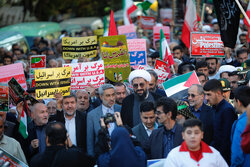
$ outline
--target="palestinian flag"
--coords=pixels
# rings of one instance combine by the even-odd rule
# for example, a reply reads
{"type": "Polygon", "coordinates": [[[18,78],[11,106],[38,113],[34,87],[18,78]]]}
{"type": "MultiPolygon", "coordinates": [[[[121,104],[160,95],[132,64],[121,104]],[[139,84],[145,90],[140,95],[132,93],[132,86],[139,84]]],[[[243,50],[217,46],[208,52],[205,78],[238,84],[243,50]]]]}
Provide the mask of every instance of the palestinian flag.
{"type": "Polygon", "coordinates": [[[167,96],[177,100],[178,99],[182,99],[186,97],[187,96],[187,92],[189,87],[194,84],[200,84],[197,76],[195,71],[194,71],[176,77],[169,80],[163,83],[163,86],[167,96]]]}
{"type": "Polygon", "coordinates": [[[123,0],[123,11],[124,25],[127,25],[132,24],[131,17],[130,19],[130,14],[134,12],[137,8],[137,7],[138,6],[134,5],[133,0],[123,0]]]}
{"type": "Polygon", "coordinates": [[[21,119],[20,120],[19,131],[22,136],[26,139],[28,137],[27,126],[27,116],[24,110],[22,110],[21,119]]]}

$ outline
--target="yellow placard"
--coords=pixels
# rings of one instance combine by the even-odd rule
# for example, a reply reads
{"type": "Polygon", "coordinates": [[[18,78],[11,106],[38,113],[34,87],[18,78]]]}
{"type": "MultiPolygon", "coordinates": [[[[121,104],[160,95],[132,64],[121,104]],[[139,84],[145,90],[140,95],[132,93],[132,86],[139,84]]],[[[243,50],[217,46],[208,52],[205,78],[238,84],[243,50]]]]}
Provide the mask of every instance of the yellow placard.
{"type": "Polygon", "coordinates": [[[61,67],[59,68],[53,68],[39,69],[35,70],[35,79],[36,83],[38,81],[55,80],[69,78],[71,77],[71,67],[61,67]]]}
{"type": "Polygon", "coordinates": [[[89,36],[87,37],[63,37],[62,40],[62,44],[63,58],[66,59],[76,59],[81,57],[85,57],[89,58],[94,57],[97,55],[97,36],[89,36]]]}
{"type": "Polygon", "coordinates": [[[54,96],[56,93],[60,93],[64,96],[66,96],[70,95],[70,86],[66,86],[68,87],[53,88],[49,89],[36,89],[36,99],[54,98],[56,97],[54,96]]]}

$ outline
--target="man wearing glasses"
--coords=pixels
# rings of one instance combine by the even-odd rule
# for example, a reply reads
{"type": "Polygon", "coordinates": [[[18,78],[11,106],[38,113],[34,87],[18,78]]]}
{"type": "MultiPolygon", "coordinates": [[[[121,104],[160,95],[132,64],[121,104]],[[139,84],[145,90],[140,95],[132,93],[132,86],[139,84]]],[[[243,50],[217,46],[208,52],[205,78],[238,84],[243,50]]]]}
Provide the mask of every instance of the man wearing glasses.
{"type": "Polygon", "coordinates": [[[165,158],[167,157],[169,152],[174,148],[178,146],[183,142],[182,133],[182,126],[180,125],[176,122],[177,110],[177,106],[176,102],[172,99],[167,97],[163,97],[156,101],[156,112],[158,123],[159,123],[164,126],[161,126],[157,129],[153,131],[149,139],[144,143],[143,144],[143,148],[146,153],[148,157],[148,159],[156,159],[165,158]]]}
{"type": "Polygon", "coordinates": [[[188,90],[188,100],[190,105],[190,109],[193,114],[199,119],[202,121],[203,127],[204,135],[203,142],[204,140],[209,146],[213,139],[213,116],[214,110],[210,107],[204,103],[204,91],[202,86],[197,84],[193,84],[188,90]]]}
{"type": "Polygon", "coordinates": [[[151,76],[147,71],[143,70],[135,70],[130,73],[129,78],[129,82],[133,87],[134,93],[126,97],[123,101],[122,109],[121,110],[121,114],[122,120],[124,124],[130,126],[131,128],[141,123],[140,114],[140,106],[142,102],[146,101],[150,101],[155,102],[158,98],[162,97],[161,96],[154,93],[148,91],[149,85],[150,80],[151,82],[151,76]]]}

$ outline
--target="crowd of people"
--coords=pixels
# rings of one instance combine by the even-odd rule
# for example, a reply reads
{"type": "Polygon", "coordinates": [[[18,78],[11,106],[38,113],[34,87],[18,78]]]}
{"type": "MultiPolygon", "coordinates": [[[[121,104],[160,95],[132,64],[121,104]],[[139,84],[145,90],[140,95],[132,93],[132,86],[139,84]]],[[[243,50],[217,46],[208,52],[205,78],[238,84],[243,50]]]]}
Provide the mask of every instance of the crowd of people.
{"type": "MultiPolygon", "coordinates": [[[[176,99],[167,96],[161,84],[158,84],[158,75],[153,69],[156,58],[160,57],[158,44],[153,45],[153,35],[149,33],[138,31],[137,38],[144,38],[147,42],[147,70],[132,69],[126,83],[122,81],[115,83],[108,80],[98,88],[94,88],[91,84],[86,88],[70,92],[70,96],[63,96],[58,92],[53,99],[44,99],[34,104],[27,100],[29,112],[27,112],[28,119],[28,137],[24,138],[19,132],[21,115],[24,108],[23,98],[16,106],[11,107],[7,113],[2,113],[0,119],[0,147],[31,167],[68,166],[90,166],[111,167],[124,166],[142,167],[147,166],[147,160],[156,159],[164,159],[164,166],[215,166],[219,167],[234,166],[250,166],[250,89],[249,85],[250,73],[249,45],[245,32],[239,35],[239,42],[235,49],[225,48],[225,58],[192,58],[187,49],[177,34],[171,34],[171,41],[169,45],[174,59],[174,68],[170,69],[172,76],[169,80],[195,70],[200,84],[194,84],[188,88],[186,96],[176,99]]],[[[35,87],[31,87],[29,75],[30,67],[30,55],[46,55],[46,68],[53,68],[60,67],[64,64],[95,61],[101,59],[99,47],[97,47],[97,55],[93,58],[82,58],[70,60],[63,59],[61,37],[71,35],[64,31],[59,40],[49,40],[39,37],[34,38],[34,43],[29,52],[25,53],[18,44],[13,44],[11,51],[0,47],[0,66],[22,62],[28,87],[29,96],[35,97],[35,87]]],[[[211,23],[202,30],[209,32],[219,32],[217,19],[211,19],[211,23]]],[[[92,36],[93,32],[89,29],[84,29],[76,36],[92,36]]],[[[241,25],[242,31],[246,29],[241,25]]]]}

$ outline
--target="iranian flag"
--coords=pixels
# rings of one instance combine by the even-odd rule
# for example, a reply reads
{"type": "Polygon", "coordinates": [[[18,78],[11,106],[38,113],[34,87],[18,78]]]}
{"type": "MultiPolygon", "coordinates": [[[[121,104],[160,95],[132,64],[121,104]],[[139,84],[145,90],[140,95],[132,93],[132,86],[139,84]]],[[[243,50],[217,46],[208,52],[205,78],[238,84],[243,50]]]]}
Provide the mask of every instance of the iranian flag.
{"type": "Polygon", "coordinates": [[[187,97],[187,92],[189,87],[194,84],[200,84],[197,76],[195,71],[193,71],[176,77],[169,80],[163,83],[163,86],[167,96],[172,98],[175,99],[181,99],[185,98],[186,95],[187,97]]]}
{"type": "Polygon", "coordinates": [[[134,12],[137,8],[137,7],[138,6],[134,5],[133,0],[123,0],[123,11],[124,23],[125,25],[132,24],[131,17],[130,19],[130,14],[134,12]]]}
{"type": "Polygon", "coordinates": [[[166,62],[167,62],[168,67],[174,64],[174,62],[170,49],[164,34],[162,28],[160,31],[160,59],[166,62]]]}
{"type": "Polygon", "coordinates": [[[190,49],[190,40],[191,32],[195,32],[198,31],[198,21],[200,20],[198,16],[197,16],[195,3],[194,0],[187,0],[186,5],[186,10],[185,14],[184,23],[183,25],[181,39],[188,49],[189,47],[190,49]]]}
{"type": "MultiPolygon", "coordinates": [[[[249,1],[246,13],[249,19],[250,17],[250,3],[249,1]]],[[[250,26],[248,23],[246,17],[244,20],[244,24],[248,26],[249,28],[250,26]]]]}
{"type": "Polygon", "coordinates": [[[27,116],[24,110],[22,110],[21,119],[20,120],[19,131],[22,136],[26,139],[28,137],[27,126],[27,116]]]}

